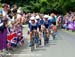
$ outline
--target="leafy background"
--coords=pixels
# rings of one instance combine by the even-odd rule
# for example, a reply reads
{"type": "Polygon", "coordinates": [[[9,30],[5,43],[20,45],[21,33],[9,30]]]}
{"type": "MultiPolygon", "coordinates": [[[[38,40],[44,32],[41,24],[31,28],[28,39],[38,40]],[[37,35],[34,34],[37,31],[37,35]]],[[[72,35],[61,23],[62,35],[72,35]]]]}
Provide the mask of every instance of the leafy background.
{"type": "Polygon", "coordinates": [[[52,12],[53,11],[54,11],[60,14],[64,14],[70,11],[75,11],[75,0],[2,0],[1,3],[8,3],[11,5],[16,4],[19,6],[21,6],[23,11],[27,13],[30,12],[34,12],[47,13],[48,14],[52,12]],[[10,2],[8,2],[8,1],[9,1],[10,2]]]}

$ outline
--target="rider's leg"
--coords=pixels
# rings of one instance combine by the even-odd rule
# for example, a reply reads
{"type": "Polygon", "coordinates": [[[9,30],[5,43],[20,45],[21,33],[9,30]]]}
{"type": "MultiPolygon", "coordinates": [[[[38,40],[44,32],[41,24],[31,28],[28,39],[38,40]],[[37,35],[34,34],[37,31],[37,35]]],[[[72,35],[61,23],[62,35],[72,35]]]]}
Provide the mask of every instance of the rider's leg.
{"type": "Polygon", "coordinates": [[[44,42],[43,32],[45,27],[42,25],[41,26],[40,36],[41,42],[41,46],[44,46],[45,45],[44,42]]]}
{"type": "Polygon", "coordinates": [[[41,31],[39,31],[39,43],[41,46],[41,37],[42,39],[41,31]]]}
{"type": "Polygon", "coordinates": [[[30,46],[29,44],[30,47],[34,46],[34,41],[32,37],[33,33],[34,32],[30,32],[30,46]]]}
{"type": "Polygon", "coordinates": [[[49,35],[49,31],[50,30],[46,29],[47,37],[48,39],[49,35]]]}
{"type": "Polygon", "coordinates": [[[39,27],[37,30],[39,37],[40,40],[41,38],[41,29],[39,27]]]}
{"type": "Polygon", "coordinates": [[[30,41],[32,41],[32,32],[30,32],[30,41]]]}
{"type": "Polygon", "coordinates": [[[47,44],[49,41],[49,31],[50,30],[46,29],[47,37],[46,42],[47,40],[47,44]]]}

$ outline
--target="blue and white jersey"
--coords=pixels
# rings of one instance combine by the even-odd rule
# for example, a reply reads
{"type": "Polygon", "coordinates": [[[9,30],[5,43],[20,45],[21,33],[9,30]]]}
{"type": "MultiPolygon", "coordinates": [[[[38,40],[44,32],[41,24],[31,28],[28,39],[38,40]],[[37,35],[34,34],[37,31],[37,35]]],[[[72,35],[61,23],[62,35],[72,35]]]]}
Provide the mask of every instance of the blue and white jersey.
{"type": "Polygon", "coordinates": [[[49,20],[44,20],[44,24],[43,25],[47,28],[49,28],[51,24],[51,21],[49,20]]]}
{"type": "Polygon", "coordinates": [[[37,30],[38,26],[38,24],[36,20],[34,24],[30,21],[29,22],[29,28],[31,33],[33,29],[34,31],[34,29],[37,30]]]}
{"type": "Polygon", "coordinates": [[[39,19],[37,22],[39,27],[41,24],[39,19]]]}
{"type": "Polygon", "coordinates": [[[44,20],[42,19],[40,19],[40,24],[43,25],[44,24],[44,20]]]}
{"type": "Polygon", "coordinates": [[[32,26],[37,26],[37,21],[35,21],[34,25],[30,20],[29,22],[29,27],[32,26]]]}

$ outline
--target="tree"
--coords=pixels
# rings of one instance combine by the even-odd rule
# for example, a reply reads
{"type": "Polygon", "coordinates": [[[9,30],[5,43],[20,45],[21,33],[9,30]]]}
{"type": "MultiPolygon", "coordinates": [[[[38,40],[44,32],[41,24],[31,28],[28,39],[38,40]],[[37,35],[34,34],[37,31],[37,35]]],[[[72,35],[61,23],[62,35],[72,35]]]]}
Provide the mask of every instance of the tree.
{"type": "Polygon", "coordinates": [[[54,10],[62,14],[64,14],[68,11],[73,10],[74,11],[75,10],[74,5],[75,7],[75,0],[4,0],[0,1],[3,3],[7,3],[12,4],[10,5],[14,4],[18,4],[16,5],[21,6],[23,11],[28,12],[37,12],[44,13],[48,13],[54,10]],[[8,1],[9,1],[10,2],[8,2],[8,1]]]}

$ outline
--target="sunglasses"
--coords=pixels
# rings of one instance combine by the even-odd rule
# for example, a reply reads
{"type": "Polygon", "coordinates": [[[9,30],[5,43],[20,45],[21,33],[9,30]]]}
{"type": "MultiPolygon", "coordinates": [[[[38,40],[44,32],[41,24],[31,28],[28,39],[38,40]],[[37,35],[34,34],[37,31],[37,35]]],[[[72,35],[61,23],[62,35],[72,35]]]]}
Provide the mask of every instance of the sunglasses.
{"type": "Polygon", "coordinates": [[[34,21],[36,20],[32,20],[30,21],[34,21]]]}

